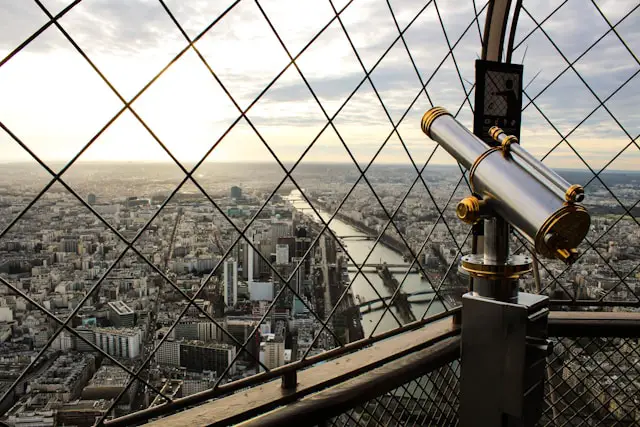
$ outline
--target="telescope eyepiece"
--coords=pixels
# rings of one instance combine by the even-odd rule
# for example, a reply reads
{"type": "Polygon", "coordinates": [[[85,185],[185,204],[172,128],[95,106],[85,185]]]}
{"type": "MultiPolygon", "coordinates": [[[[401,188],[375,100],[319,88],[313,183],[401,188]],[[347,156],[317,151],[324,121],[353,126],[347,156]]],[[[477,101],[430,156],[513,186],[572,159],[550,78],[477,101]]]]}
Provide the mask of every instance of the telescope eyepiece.
{"type": "Polygon", "coordinates": [[[431,126],[435,119],[441,116],[446,115],[452,116],[445,108],[441,107],[434,107],[427,111],[423,116],[421,122],[421,126],[422,130],[425,134],[431,138],[431,134],[430,132],[431,126]]]}

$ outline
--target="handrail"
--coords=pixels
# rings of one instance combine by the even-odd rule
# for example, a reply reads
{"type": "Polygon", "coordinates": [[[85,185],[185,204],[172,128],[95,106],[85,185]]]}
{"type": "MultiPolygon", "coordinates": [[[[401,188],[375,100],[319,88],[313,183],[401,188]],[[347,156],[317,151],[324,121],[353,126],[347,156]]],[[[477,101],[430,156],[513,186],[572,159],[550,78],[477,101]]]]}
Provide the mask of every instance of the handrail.
{"type": "MultiPolygon", "coordinates": [[[[328,419],[395,389],[459,358],[460,332],[458,310],[454,310],[455,316],[450,312],[441,314],[433,318],[407,325],[401,331],[395,330],[377,337],[376,344],[367,339],[355,342],[353,347],[358,347],[357,353],[334,355],[332,359],[320,365],[315,357],[315,365],[298,373],[298,384],[294,390],[283,390],[278,380],[264,383],[240,393],[232,394],[188,410],[151,422],[151,426],[173,423],[185,426],[196,425],[227,425],[231,423],[242,423],[242,427],[267,426],[305,425],[305,419],[317,424],[319,420],[328,419]]],[[[548,329],[549,337],[640,337],[640,313],[628,312],[592,312],[578,311],[568,312],[554,311],[549,314],[548,329]]],[[[113,421],[120,423],[133,419],[124,417],[113,421]]],[[[283,369],[279,368],[276,372],[282,374],[283,369]]]]}
{"type": "Polygon", "coordinates": [[[299,401],[240,424],[239,427],[270,427],[299,426],[304,425],[305,419],[316,425],[321,420],[329,419],[363,403],[376,398],[440,367],[459,358],[460,336],[455,336],[442,341],[424,349],[340,384],[304,398],[299,401]]]}
{"type": "Polygon", "coordinates": [[[314,393],[341,384],[382,367],[386,367],[385,372],[392,376],[396,368],[405,370],[403,377],[405,381],[411,370],[416,371],[416,365],[407,364],[416,353],[420,353],[426,369],[438,360],[454,359],[458,356],[459,340],[447,341],[451,337],[459,337],[460,327],[450,314],[446,318],[430,323],[422,328],[391,337],[372,346],[359,351],[357,357],[349,354],[298,372],[297,387],[293,390],[283,390],[279,381],[273,381],[196,407],[158,420],[149,424],[151,426],[178,425],[184,426],[197,425],[228,425],[244,421],[272,410],[281,406],[290,404],[314,393]]]}
{"type": "Polygon", "coordinates": [[[548,325],[548,330],[549,336],[557,337],[640,337],[640,313],[634,312],[573,312],[552,311],[549,316],[548,325]]]}
{"type": "Polygon", "coordinates": [[[446,318],[452,318],[456,319],[460,312],[460,308],[456,308],[440,313],[418,321],[409,323],[403,326],[365,339],[359,340],[308,358],[291,363],[275,369],[225,384],[213,389],[207,390],[160,405],[148,408],[105,422],[104,424],[110,426],[128,426],[154,418],[173,413],[178,410],[203,403],[209,400],[227,395],[249,387],[255,387],[274,379],[290,374],[294,374],[302,369],[366,348],[381,341],[389,339],[420,328],[446,318]]]}

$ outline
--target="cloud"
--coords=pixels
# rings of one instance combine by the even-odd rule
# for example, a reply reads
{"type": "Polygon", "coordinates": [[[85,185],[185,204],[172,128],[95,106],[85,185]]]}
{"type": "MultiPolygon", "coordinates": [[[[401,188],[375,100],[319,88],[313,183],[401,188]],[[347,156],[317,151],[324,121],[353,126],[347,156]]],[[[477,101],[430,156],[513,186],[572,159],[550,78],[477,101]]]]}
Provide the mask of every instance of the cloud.
{"type": "MultiPolygon", "coordinates": [[[[432,2],[403,35],[411,53],[410,59],[386,3],[372,0],[355,0],[340,17],[367,71],[372,68],[395,39],[395,43],[370,76],[394,122],[398,121],[421,90],[413,59],[434,103],[457,111],[475,77],[474,64],[481,47],[476,24],[472,25],[454,50],[456,62],[450,57],[433,73],[449,50],[440,23],[442,18],[450,44],[456,43],[475,16],[471,1],[438,2],[438,14],[432,2]]],[[[10,128],[19,130],[45,159],[63,152],[66,159],[107,119],[90,120],[103,100],[114,101],[100,81],[57,30],[52,26],[0,71],[0,83],[5,101],[0,113],[10,128]],[[49,68],[56,72],[47,84],[34,84],[49,68]],[[54,87],[56,78],[68,95],[63,97],[54,87]],[[87,99],[84,109],[78,110],[78,101],[87,99]],[[39,89],[24,95],[32,84],[39,89]]],[[[126,98],[130,98],[186,45],[183,37],[157,0],[85,0],[59,21],[126,98]]],[[[196,55],[186,55],[152,86],[153,96],[144,95],[134,107],[141,108],[143,117],[186,158],[203,151],[238,113],[196,55]]],[[[239,105],[244,109],[290,61],[254,1],[243,0],[196,45],[239,105]]],[[[567,64],[541,31],[536,31],[513,55],[517,62],[525,52],[525,85],[540,71],[526,92],[533,98],[552,83],[535,101],[562,133],[568,132],[599,104],[572,69],[551,83],[567,64]]],[[[250,111],[249,116],[286,157],[288,143],[292,159],[314,136],[314,132],[327,121],[295,68],[291,67],[250,111]]],[[[365,74],[340,24],[336,20],[296,62],[331,117],[362,80],[365,74]]],[[[369,83],[365,82],[336,118],[336,126],[344,140],[368,153],[390,133],[391,125],[369,83]]],[[[615,34],[609,34],[574,66],[601,100],[607,97],[640,67],[615,34]]],[[[303,2],[288,0],[283,2],[265,1],[260,3],[294,56],[334,15],[328,1],[303,2]]],[[[542,26],[572,62],[609,27],[591,3],[569,2],[542,26]]],[[[629,140],[606,111],[598,112],[575,132],[574,139],[587,156],[599,161],[629,140]],[[598,137],[613,142],[595,147],[598,137]]],[[[48,19],[32,2],[1,2],[0,9],[5,24],[0,29],[0,51],[8,52],[48,19]]],[[[191,38],[196,36],[229,5],[224,2],[167,0],[167,4],[191,38]]],[[[638,77],[633,80],[606,104],[632,136],[640,132],[638,77]]],[[[531,105],[523,114],[527,147],[540,154],[557,141],[559,136],[531,105]]],[[[430,104],[423,94],[399,127],[402,138],[412,147],[427,143],[418,126],[420,115],[430,104]]],[[[390,5],[401,29],[405,28],[425,3],[408,0],[392,0],[390,5]]],[[[631,50],[640,48],[640,11],[635,11],[617,29],[631,50]]],[[[616,2],[606,1],[597,4],[614,24],[635,5],[632,1],[616,2]]],[[[524,4],[539,23],[556,7],[548,2],[531,0],[524,4]]],[[[516,40],[521,41],[536,24],[522,12],[516,40]]],[[[137,134],[140,125],[134,121],[118,130],[118,139],[137,134]]],[[[54,14],[66,5],[65,1],[49,0],[45,3],[54,14]]],[[[472,113],[466,105],[460,117],[469,125],[472,113]]],[[[126,155],[144,156],[145,150],[130,150],[126,155]]],[[[323,154],[318,150],[315,154],[320,162],[323,154]]],[[[398,157],[389,153],[389,162],[398,157]]],[[[478,1],[476,11],[485,4],[478,1]]]]}

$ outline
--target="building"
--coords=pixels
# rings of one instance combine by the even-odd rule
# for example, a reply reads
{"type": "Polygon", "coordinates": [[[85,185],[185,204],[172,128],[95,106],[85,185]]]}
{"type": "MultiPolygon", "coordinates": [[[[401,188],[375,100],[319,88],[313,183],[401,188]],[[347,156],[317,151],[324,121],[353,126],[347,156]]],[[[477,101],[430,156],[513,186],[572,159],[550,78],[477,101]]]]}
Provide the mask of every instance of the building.
{"type": "Polygon", "coordinates": [[[285,343],[281,340],[276,340],[274,336],[271,334],[267,341],[260,342],[260,360],[268,369],[273,369],[284,365],[285,361],[285,343]]]}
{"type": "Polygon", "coordinates": [[[305,257],[305,255],[309,249],[311,245],[311,239],[308,235],[307,227],[303,226],[299,226],[296,231],[295,242],[295,252],[294,256],[300,260],[304,259],[304,274],[309,275],[311,271],[311,259],[313,258],[311,254],[305,257]]]}
{"type": "Polygon", "coordinates": [[[296,239],[294,236],[290,236],[286,237],[279,237],[277,240],[277,245],[287,245],[289,248],[288,252],[289,254],[289,259],[293,256],[295,256],[295,251],[296,247],[295,243],[296,239]]]}
{"type": "Polygon", "coordinates": [[[71,253],[78,253],[78,240],[73,238],[65,238],[60,241],[60,245],[59,246],[60,252],[71,253]]]}
{"type": "Polygon", "coordinates": [[[165,366],[173,366],[177,367],[180,366],[180,344],[178,341],[170,340],[168,337],[160,346],[154,356],[157,364],[165,366]]]}
{"type": "Polygon", "coordinates": [[[172,337],[178,340],[190,340],[213,341],[217,340],[222,332],[218,330],[216,324],[211,321],[194,318],[185,318],[178,322],[173,330],[173,334],[172,337]]]}
{"type": "MultiPolygon", "coordinates": [[[[95,344],[95,335],[94,330],[90,328],[85,326],[80,327],[76,328],[76,332],[90,343],[95,344]]],[[[75,336],[71,338],[73,338],[74,342],[74,347],[77,351],[84,352],[90,352],[95,350],[92,346],[83,340],[75,336]]]]}
{"type": "Polygon", "coordinates": [[[55,414],[55,426],[91,427],[95,425],[97,420],[101,418],[108,410],[112,402],[111,400],[77,400],[72,402],[64,403],[57,408],[55,414]]]}
{"type": "Polygon", "coordinates": [[[291,229],[292,227],[290,222],[279,221],[275,221],[270,224],[271,240],[274,242],[276,242],[278,238],[283,237],[291,236],[291,229]]]}
{"type": "Polygon", "coordinates": [[[13,310],[9,307],[0,307],[0,321],[3,322],[9,322],[13,321],[13,310]]]}
{"type": "Polygon", "coordinates": [[[79,396],[83,388],[95,370],[95,357],[89,354],[75,353],[66,353],[57,357],[49,368],[43,372],[29,383],[30,390],[38,392],[51,393],[55,394],[59,399],[65,402],[75,399],[79,396]]]}
{"type": "Polygon", "coordinates": [[[108,303],[109,313],[109,318],[115,327],[131,327],[135,326],[135,314],[134,310],[130,308],[127,304],[122,301],[114,301],[108,303]]]}
{"type": "Polygon", "coordinates": [[[104,351],[115,357],[133,359],[140,356],[141,345],[143,341],[143,331],[137,328],[97,328],[94,330],[95,338],[95,344],[104,351]]]}
{"type": "Polygon", "coordinates": [[[210,389],[215,385],[215,381],[202,380],[190,379],[184,379],[182,386],[182,397],[184,397],[200,392],[210,389]]]}
{"type": "Polygon", "coordinates": [[[90,193],[87,197],[87,201],[89,205],[94,205],[96,202],[97,198],[95,194],[90,193]]]}
{"type": "Polygon", "coordinates": [[[55,411],[50,408],[48,404],[52,396],[47,393],[29,393],[21,398],[8,412],[2,420],[2,425],[15,426],[42,427],[51,427],[55,426],[55,411]]]}
{"type": "Polygon", "coordinates": [[[242,190],[240,187],[236,186],[232,186],[230,190],[230,197],[235,199],[239,199],[242,198],[242,190]]]}
{"type": "Polygon", "coordinates": [[[285,244],[277,244],[276,247],[276,264],[287,264],[290,262],[289,255],[289,245],[285,244]]]}
{"type": "MultiPolygon", "coordinates": [[[[89,400],[109,400],[117,398],[127,385],[131,376],[125,371],[117,366],[103,364],[91,379],[86,387],[82,391],[82,399],[89,400]]],[[[130,406],[133,401],[137,391],[139,381],[133,381],[128,389],[119,402],[119,406],[130,406]]]]}
{"type": "Polygon", "coordinates": [[[75,337],[70,334],[67,330],[62,330],[57,336],[52,343],[51,346],[54,349],[64,351],[69,351],[74,349],[74,339],[75,337]]]}
{"type": "Polygon", "coordinates": [[[231,258],[224,262],[224,301],[227,306],[234,306],[237,302],[238,274],[238,266],[237,261],[231,258]]]}
{"type": "MultiPolygon", "coordinates": [[[[207,371],[215,372],[217,375],[221,375],[232,362],[236,354],[236,348],[230,345],[215,343],[207,343],[200,341],[184,341],[180,343],[180,366],[192,371],[200,372],[207,371]]],[[[230,368],[229,373],[233,375],[235,372],[235,365],[230,368]]]]}
{"type": "Polygon", "coordinates": [[[228,316],[225,319],[224,328],[235,340],[235,341],[225,334],[222,338],[227,343],[239,347],[236,342],[243,343],[247,341],[246,351],[254,357],[250,357],[246,352],[242,352],[239,357],[243,358],[247,361],[252,362],[259,357],[260,331],[253,332],[258,325],[258,319],[261,317],[250,317],[240,316],[236,317],[228,316]]]}
{"type": "Polygon", "coordinates": [[[249,292],[251,301],[272,301],[274,292],[274,286],[273,282],[249,282],[249,292]]]}
{"type": "Polygon", "coordinates": [[[222,332],[218,330],[217,325],[210,321],[202,321],[197,323],[198,331],[198,340],[207,342],[210,341],[215,341],[221,338],[222,332]]]}
{"type": "Polygon", "coordinates": [[[183,339],[188,340],[199,340],[198,329],[198,322],[195,320],[184,319],[179,321],[174,328],[174,335],[175,339],[179,340],[183,339]]]}

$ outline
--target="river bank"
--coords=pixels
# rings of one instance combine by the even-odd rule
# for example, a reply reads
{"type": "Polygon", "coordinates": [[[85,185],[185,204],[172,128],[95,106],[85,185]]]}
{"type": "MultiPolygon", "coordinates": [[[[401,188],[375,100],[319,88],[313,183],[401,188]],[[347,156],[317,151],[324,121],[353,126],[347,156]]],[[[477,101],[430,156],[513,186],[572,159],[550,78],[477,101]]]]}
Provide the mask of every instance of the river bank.
{"type": "MultiPolygon", "coordinates": [[[[381,241],[374,247],[374,241],[366,239],[352,239],[347,241],[349,254],[354,262],[349,262],[349,266],[358,266],[365,262],[365,258],[370,263],[407,264],[403,259],[402,252],[391,247],[385,242],[381,241]]],[[[361,274],[349,273],[354,300],[362,302],[377,301],[381,298],[388,297],[392,294],[375,271],[368,271],[361,274]]],[[[362,313],[362,325],[366,337],[372,333],[377,324],[376,334],[399,327],[394,317],[389,312],[384,315],[384,310],[377,309],[369,312],[362,313]]],[[[428,283],[422,280],[418,274],[411,274],[407,275],[403,273],[392,273],[401,287],[402,291],[408,294],[431,289],[428,283]]],[[[343,220],[340,216],[336,215],[329,225],[337,236],[367,235],[366,227],[356,227],[353,221],[343,220]]],[[[445,310],[439,300],[431,301],[410,302],[410,308],[416,319],[420,319],[424,316],[438,313],[445,310]]],[[[312,208],[297,191],[293,191],[287,199],[292,203],[294,207],[302,212],[308,212],[312,208]]],[[[329,220],[331,215],[324,204],[317,200],[311,200],[321,217],[325,222],[329,220]]],[[[399,316],[397,309],[393,306],[394,313],[399,316]]]]}
{"type": "MultiPolygon", "coordinates": [[[[377,237],[379,235],[379,231],[372,228],[363,223],[340,212],[338,212],[335,217],[363,233],[369,236],[373,236],[377,237]]],[[[409,250],[403,242],[385,234],[380,237],[380,242],[389,249],[404,257],[405,258],[411,256],[409,250]]],[[[313,205],[329,213],[331,210],[325,203],[318,199],[309,198],[313,205]]],[[[391,224],[388,228],[392,228],[391,224]]]]}

